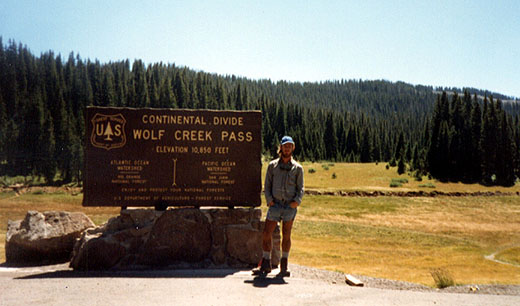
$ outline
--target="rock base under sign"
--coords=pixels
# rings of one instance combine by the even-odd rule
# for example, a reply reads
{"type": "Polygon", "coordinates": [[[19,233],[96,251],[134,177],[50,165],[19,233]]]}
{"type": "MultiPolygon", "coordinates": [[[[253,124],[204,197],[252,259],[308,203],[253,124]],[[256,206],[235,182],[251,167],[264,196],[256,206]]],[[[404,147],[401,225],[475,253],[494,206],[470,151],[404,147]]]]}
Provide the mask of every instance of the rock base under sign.
{"type": "MultiPolygon", "coordinates": [[[[164,211],[157,211],[149,209],[134,209],[122,210],[120,215],[111,219],[104,225],[85,231],[75,245],[70,266],[78,270],[97,270],[171,266],[181,268],[231,267],[241,268],[256,266],[262,257],[261,242],[264,223],[260,221],[262,210],[251,208],[223,209],[204,209],[181,208],[164,211]]],[[[280,234],[278,229],[273,238],[273,264],[278,264],[280,254],[279,250],[280,234]]]]}

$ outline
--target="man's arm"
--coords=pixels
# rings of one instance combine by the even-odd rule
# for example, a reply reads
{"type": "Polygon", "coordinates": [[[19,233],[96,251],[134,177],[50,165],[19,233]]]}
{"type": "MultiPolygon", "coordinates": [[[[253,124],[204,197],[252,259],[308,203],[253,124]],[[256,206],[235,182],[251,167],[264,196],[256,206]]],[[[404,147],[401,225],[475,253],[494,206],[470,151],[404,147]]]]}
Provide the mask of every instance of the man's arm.
{"type": "Polygon", "coordinates": [[[274,201],[274,198],[272,194],[273,173],[273,167],[270,163],[267,169],[264,184],[264,191],[266,202],[268,206],[271,206],[274,201]]]}
{"type": "Polygon", "coordinates": [[[304,193],[304,189],[303,168],[298,168],[298,170],[296,180],[296,194],[291,205],[291,207],[296,208],[292,206],[298,206],[301,204],[304,193]],[[292,204],[295,203],[297,204],[292,204]]]}

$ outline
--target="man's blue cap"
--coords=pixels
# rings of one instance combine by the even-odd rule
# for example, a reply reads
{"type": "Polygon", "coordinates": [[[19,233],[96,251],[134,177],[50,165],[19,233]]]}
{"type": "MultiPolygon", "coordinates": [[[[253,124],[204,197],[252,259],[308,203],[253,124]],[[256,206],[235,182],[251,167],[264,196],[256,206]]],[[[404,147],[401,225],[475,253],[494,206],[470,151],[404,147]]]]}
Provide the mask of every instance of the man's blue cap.
{"type": "Polygon", "coordinates": [[[287,143],[290,143],[295,144],[292,138],[293,137],[288,136],[284,136],[281,141],[281,145],[283,145],[287,143]]]}

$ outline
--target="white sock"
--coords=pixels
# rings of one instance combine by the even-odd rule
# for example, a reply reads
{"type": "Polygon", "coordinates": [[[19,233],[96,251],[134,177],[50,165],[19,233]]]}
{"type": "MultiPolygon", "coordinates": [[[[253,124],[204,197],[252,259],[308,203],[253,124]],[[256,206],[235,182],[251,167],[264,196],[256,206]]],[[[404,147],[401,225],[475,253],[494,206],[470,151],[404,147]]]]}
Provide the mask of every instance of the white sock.
{"type": "Polygon", "coordinates": [[[270,260],[271,256],[271,252],[267,251],[263,251],[263,258],[268,259],[270,260]]]}

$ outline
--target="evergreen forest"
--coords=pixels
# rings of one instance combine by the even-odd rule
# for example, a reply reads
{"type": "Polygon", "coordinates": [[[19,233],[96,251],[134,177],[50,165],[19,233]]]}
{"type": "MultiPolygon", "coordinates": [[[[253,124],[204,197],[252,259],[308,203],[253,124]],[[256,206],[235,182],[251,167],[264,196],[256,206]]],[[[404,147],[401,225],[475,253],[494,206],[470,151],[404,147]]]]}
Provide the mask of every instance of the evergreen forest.
{"type": "Polygon", "coordinates": [[[43,177],[49,185],[55,183],[82,182],[83,144],[85,136],[84,112],[87,105],[130,107],[244,110],[262,110],[262,143],[264,155],[275,156],[279,140],[284,135],[291,135],[296,143],[295,158],[304,161],[371,162],[388,162],[390,166],[396,166],[399,173],[412,172],[418,177],[428,174],[438,179],[448,181],[476,182],[491,185],[512,186],[520,175],[520,101],[498,94],[472,88],[446,90],[442,88],[381,80],[341,80],[307,83],[249,79],[235,76],[211,74],[172,64],[156,63],[146,64],[140,60],[123,60],[106,63],[84,59],[72,52],[66,59],[49,51],[36,56],[25,46],[10,40],[4,44],[0,36],[0,176],[30,176],[43,177]]]}

